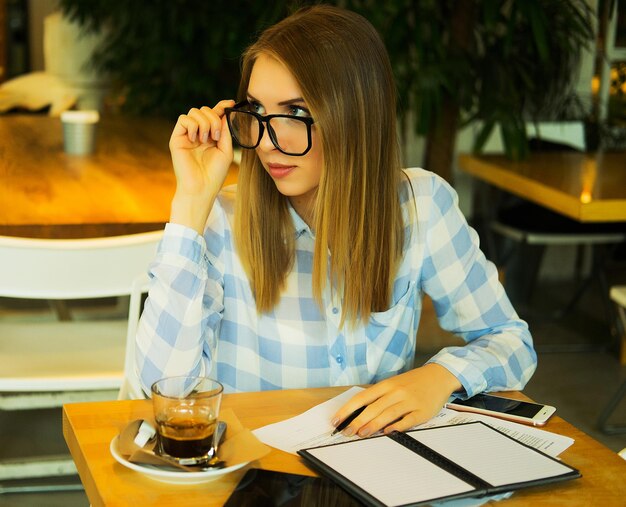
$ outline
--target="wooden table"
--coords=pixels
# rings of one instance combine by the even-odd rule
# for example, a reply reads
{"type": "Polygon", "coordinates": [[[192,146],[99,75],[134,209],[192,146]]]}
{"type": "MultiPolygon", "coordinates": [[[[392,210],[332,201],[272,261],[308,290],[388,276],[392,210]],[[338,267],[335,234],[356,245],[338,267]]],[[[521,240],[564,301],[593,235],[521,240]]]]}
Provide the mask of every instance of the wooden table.
{"type": "MultiPolygon", "coordinates": [[[[188,507],[222,505],[244,473],[245,469],[227,475],[216,481],[194,486],[171,485],[155,481],[118,464],[109,452],[109,443],[129,421],[143,417],[151,412],[151,402],[147,400],[97,402],[70,404],[63,407],[63,432],[92,506],[162,506],[183,504],[188,507]]],[[[611,506],[623,505],[626,497],[626,462],[616,454],[576,428],[555,415],[544,429],[575,438],[575,443],[560,456],[564,461],[580,470],[584,477],[573,481],[516,492],[510,499],[502,503],[508,506],[547,505],[594,505],[611,506]]],[[[222,408],[232,408],[244,427],[253,429],[294,416],[342,392],[345,388],[322,388],[316,389],[273,391],[224,395],[222,408]]],[[[274,449],[271,453],[252,465],[261,468],[311,475],[316,475],[296,456],[274,449]]],[[[506,393],[510,397],[525,398],[519,393],[506,393]]]]}
{"type": "Polygon", "coordinates": [[[527,159],[516,163],[501,155],[461,155],[459,159],[459,169],[475,177],[496,187],[533,202],[581,222],[613,222],[626,221],[626,153],[604,153],[590,154],[575,152],[552,152],[534,153],[527,159]]]}
{"type": "Polygon", "coordinates": [[[62,126],[60,119],[37,115],[7,115],[0,118],[0,235],[53,238],[91,237],[125,234],[160,229],[169,218],[170,204],[175,188],[175,180],[168,147],[173,122],[155,118],[123,117],[103,117],[98,127],[97,146],[94,154],[85,156],[67,155],[63,150],[62,126]]]}

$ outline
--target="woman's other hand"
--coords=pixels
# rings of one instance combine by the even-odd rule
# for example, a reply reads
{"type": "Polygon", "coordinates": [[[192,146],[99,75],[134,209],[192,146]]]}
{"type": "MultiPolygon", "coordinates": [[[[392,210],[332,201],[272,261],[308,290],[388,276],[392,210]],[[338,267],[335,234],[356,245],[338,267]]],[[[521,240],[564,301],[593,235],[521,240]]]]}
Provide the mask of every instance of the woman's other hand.
{"type": "Polygon", "coordinates": [[[206,107],[193,108],[186,114],[180,116],[171,135],[169,145],[177,183],[176,192],[173,200],[170,221],[189,226],[202,233],[214,201],[224,182],[233,159],[232,139],[226,121],[225,108],[235,105],[233,100],[222,100],[213,108],[206,107]]]}
{"type": "Polygon", "coordinates": [[[343,431],[344,436],[356,434],[364,438],[382,429],[387,433],[395,430],[404,431],[435,416],[444,405],[452,393],[462,388],[459,380],[441,365],[430,363],[423,366],[384,380],[357,394],[337,412],[333,418],[333,425],[336,426],[355,410],[362,406],[366,406],[365,410],[343,431]]]}

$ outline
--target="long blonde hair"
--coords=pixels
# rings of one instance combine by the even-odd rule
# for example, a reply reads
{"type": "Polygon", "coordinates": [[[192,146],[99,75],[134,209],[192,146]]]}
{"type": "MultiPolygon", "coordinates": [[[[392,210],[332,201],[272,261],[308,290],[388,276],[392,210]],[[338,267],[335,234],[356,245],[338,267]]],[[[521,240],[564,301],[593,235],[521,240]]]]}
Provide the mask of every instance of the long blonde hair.
{"type": "MultiPolygon", "coordinates": [[[[402,249],[403,225],[398,193],[401,169],[396,129],[396,109],[395,86],[387,53],[378,33],[366,19],[355,13],[327,5],[304,8],[263,32],[259,39],[243,55],[239,99],[245,98],[253,65],[260,53],[272,56],[285,65],[295,78],[314,119],[317,137],[322,143],[324,165],[314,208],[315,249],[313,259],[313,294],[320,305],[327,280],[343,301],[342,323],[347,321],[354,325],[369,318],[371,312],[384,310],[389,306],[391,291],[402,249]]],[[[235,223],[235,239],[239,253],[255,294],[257,311],[270,311],[278,302],[294,257],[294,231],[286,197],[280,194],[253,150],[244,150],[240,168],[235,223]]]]}

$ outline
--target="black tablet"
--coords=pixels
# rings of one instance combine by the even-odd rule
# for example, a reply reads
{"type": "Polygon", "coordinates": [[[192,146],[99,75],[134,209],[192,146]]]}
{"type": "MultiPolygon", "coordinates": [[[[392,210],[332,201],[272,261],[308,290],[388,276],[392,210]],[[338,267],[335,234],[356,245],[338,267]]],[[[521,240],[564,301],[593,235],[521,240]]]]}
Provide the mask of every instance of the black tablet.
{"type": "Polygon", "coordinates": [[[249,469],[240,481],[235,490],[226,502],[225,507],[296,507],[300,506],[313,507],[361,507],[363,504],[329,479],[324,478],[257,469],[249,469]]]}

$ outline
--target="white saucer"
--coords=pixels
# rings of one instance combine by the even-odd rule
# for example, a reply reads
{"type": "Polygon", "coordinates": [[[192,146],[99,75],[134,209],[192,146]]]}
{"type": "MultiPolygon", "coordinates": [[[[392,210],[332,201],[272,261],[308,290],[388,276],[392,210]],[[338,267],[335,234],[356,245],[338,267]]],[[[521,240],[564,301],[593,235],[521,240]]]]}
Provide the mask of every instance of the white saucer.
{"type": "Polygon", "coordinates": [[[215,480],[224,475],[240,469],[249,463],[242,463],[229,467],[198,472],[190,472],[169,470],[165,470],[155,466],[130,462],[118,452],[118,438],[117,436],[111,441],[110,448],[110,452],[117,462],[128,468],[141,473],[157,481],[174,484],[196,484],[203,483],[215,480]]]}

